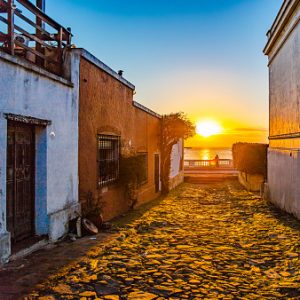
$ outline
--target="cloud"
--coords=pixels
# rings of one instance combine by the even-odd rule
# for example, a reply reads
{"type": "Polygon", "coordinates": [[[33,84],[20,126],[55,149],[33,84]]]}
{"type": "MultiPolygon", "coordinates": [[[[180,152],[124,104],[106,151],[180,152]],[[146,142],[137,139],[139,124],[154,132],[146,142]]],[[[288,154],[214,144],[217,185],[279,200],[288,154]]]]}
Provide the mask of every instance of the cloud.
{"type": "Polygon", "coordinates": [[[262,128],[236,128],[231,131],[237,131],[252,132],[268,132],[268,129],[262,128]]]}
{"type": "Polygon", "coordinates": [[[223,136],[224,135],[241,136],[242,135],[265,135],[268,133],[268,129],[262,128],[256,128],[246,127],[244,128],[235,128],[226,130],[223,132],[223,136]]]}

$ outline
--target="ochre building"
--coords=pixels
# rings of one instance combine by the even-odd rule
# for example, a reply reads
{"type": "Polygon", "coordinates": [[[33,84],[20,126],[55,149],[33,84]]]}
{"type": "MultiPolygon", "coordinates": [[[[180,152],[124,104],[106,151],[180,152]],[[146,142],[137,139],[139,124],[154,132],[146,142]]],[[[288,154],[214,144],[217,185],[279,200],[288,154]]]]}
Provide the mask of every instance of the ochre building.
{"type": "Polygon", "coordinates": [[[161,116],[132,100],[136,88],[120,75],[112,70],[85,50],[75,49],[81,54],[80,67],[79,130],[79,192],[83,197],[82,202],[86,201],[83,196],[91,192],[95,200],[103,202],[103,215],[105,220],[109,220],[128,210],[132,204],[128,199],[124,185],[119,181],[120,158],[133,155],[138,155],[142,157],[145,165],[145,173],[144,180],[140,184],[137,193],[137,206],[155,198],[160,195],[160,123],[161,116]]]}

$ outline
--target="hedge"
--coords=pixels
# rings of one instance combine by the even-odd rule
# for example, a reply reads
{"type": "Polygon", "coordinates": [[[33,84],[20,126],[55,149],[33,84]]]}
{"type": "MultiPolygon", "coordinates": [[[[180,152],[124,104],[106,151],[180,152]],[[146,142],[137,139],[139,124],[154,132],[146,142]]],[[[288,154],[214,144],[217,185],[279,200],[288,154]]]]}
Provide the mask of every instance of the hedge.
{"type": "Polygon", "coordinates": [[[237,143],[232,146],[233,159],[234,167],[239,171],[244,172],[250,174],[258,174],[263,175],[266,179],[267,173],[267,152],[268,146],[267,144],[245,143],[237,143]]]}

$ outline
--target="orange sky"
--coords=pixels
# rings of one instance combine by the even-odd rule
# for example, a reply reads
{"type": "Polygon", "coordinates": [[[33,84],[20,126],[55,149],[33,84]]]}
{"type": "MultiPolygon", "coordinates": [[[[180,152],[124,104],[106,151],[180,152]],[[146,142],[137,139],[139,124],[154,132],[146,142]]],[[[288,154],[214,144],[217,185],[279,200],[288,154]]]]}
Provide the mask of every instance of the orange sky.
{"type": "MultiPolygon", "coordinates": [[[[217,122],[222,128],[222,132],[219,134],[213,135],[209,137],[204,137],[198,134],[196,134],[193,138],[187,139],[184,146],[193,147],[209,148],[214,147],[231,147],[233,143],[239,142],[262,143],[268,143],[268,130],[263,127],[253,127],[248,125],[244,123],[231,120],[227,120],[219,121],[223,118],[218,119],[216,118],[207,118],[210,120],[217,122]]],[[[198,123],[196,122],[208,119],[203,117],[204,118],[194,118],[193,122],[198,123]]]]}
{"type": "Polygon", "coordinates": [[[161,79],[165,87],[165,93],[162,92],[161,100],[156,106],[154,102],[150,107],[157,111],[167,114],[171,112],[184,111],[193,122],[200,121],[204,119],[209,119],[217,121],[225,129],[222,134],[207,138],[203,138],[197,136],[185,142],[187,146],[202,147],[231,147],[233,143],[240,142],[254,142],[267,143],[268,132],[268,95],[267,66],[263,71],[263,77],[253,75],[247,78],[249,85],[245,84],[244,80],[244,76],[238,75],[226,70],[220,71],[219,69],[209,68],[198,70],[193,70],[193,66],[189,66],[189,70],[178,70],[173,73],[165,74],[161,79]],[[171,92],[172,106],[168,100],[171,92]]]}
{"type": "Polygon", "coordinates": [[[185,141],[185,146],[190,147],[212,148],[215,147],[231,147],[234,143],[238,142],[261,143],[268,143],[268,138],[267,140],[268,132],[262,129],[248,128],[235,128],[237,129],[228,130],[227,132],[209,137],[205,138],[197,134],[196,136],[185,141]]]}

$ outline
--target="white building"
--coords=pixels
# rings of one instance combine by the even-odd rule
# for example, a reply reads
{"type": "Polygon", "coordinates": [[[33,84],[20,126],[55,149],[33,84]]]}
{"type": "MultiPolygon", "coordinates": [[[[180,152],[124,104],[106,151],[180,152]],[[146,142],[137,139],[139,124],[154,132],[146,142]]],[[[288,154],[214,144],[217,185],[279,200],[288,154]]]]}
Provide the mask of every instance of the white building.
{"type": "Polygon", "coordinates": [[[270,200],[280,208],[300,218],[300,185],[299,183],[300,173],[300,86],[299,82],[300,74],[300,3],[296,0],[285,0],[271,28],[268,33],[268,41],[264,51],[269,59],[270,105],[270,132],[269,134],[270,144],[268,156],[268,187],[270,200]]]}
{"type": "MultiPolygon", "coordinates": [[[[12,28],[13,35],[9,35],[9,30],[0,33],[0,176],[0,261],[4,262],[17,247],[25,240],[35,242],[45,235],[54,242],[68,231],[68,221],[75,217],[80,208],[78,201],[78,97],[79,59],[74,55],[70,56],[66,50],[70,45],[70,34],[68,30],[51,20],[45,14],[45,18],[52,26],[54,31],[62,32],[62,36],[56,35],[58,47],[46,43],[46,32],[42,38],[38,31],[35,36],[40,43],[36,42],[35,46],[29,43],[31,33],[22,35],[12,28]]],[[[36,21],[37,8],[29,2],[28,7],[32,14],[32,19],[36,21]]],[[[0,13],[4,18],[8,17],[7,9],[2,2],[0,9],[0,13]]]]}

